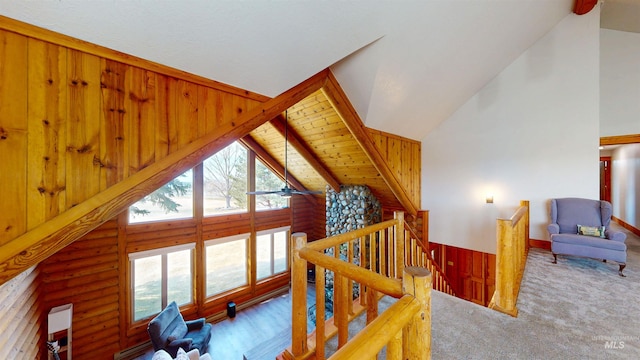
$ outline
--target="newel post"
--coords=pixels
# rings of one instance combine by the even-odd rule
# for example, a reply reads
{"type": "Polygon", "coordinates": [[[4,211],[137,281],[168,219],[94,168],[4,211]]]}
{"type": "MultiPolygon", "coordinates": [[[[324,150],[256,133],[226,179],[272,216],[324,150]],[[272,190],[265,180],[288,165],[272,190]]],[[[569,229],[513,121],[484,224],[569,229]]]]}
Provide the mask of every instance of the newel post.
{"type": "Polygon", "coordinates": [[[292,351],[295,358],[302,355],[307,352],[307,261],[303,259],[299,256],[299,251],[307,245],[307,237],[306,233],[295,233],[291,235],[292,243],[292,266],[291,271],[292,285],[292,351]]]}
{"type": "Polygon", "coordinates": [[[431,359],[431,301],[432,275],[430,271],[424,268],[409,266],[404,269],[403,276],[403,293],[413,295],[415,299],[419,301],[421,308],[416,314],[403,331],[403,359],[431,359]]]}

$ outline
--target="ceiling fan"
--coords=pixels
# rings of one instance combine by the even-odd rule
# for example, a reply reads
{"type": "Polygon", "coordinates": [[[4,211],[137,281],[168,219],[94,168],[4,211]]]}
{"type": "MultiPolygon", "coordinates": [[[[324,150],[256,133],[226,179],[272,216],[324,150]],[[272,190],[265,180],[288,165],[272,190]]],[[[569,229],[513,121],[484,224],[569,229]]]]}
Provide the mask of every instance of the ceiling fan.
{"type": "Polygon", "coordinates": [[[282,189],[278,190],[264,191],[259,191],[247,192],[247,194],[254,195],[262,195],[275,194],[283,196],[281,197],[289,198],[293,195],[303,195],[322,194],[322,191],[302,190],[297,190],[290,187],[288,181],[287,159],[288,147],[288,113],[289,112],[285,111],[285,133],[284,135],[285,139],[284,158],[285,156],[284,175],[284,179],[285,185],[282,189]]]}

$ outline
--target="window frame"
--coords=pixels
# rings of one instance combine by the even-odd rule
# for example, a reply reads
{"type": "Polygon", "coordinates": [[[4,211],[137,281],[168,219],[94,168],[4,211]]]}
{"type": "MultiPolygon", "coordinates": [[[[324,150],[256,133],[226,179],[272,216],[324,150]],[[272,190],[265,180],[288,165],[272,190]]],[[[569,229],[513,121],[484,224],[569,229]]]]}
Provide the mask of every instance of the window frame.
{"type": "Polygon", "coordinates": [[[291,264],[290,262],[291,250],[290,242],[288,241],[291,237],[291,226],[289,225],[279,227],[261,230],[255,232],[256,242],[256,256],[255,260],[256,264],[256,283],[262,282],[279,275],[285,273],[290,270],[291,264]],[[258,271],[257,267],[258,263],[257,244],[259,236],[270,234],[270,273],[268,276],[261,278],[258,277],[258,271]],[[275,264],[275,234],[285,231],[285,260],[286,266],[284,270],[276,273],[274,268],[275,264]]]}
{"type": "Polygon", "coordinates": [[[204,253],[204,287],[203,292],[205,299],[209,299],[218,297],[226,293],[234,291],[243,287],[250,286],[251,284],[251,272],[249,267],[251,262],[251,232],[244,233],[205,240],[203,249],[204,253]],[[208,278],[208,271],[207,267],[208,257],[208,247],[231,242],[238,240],[245,240],[245,252],[244,256],[245,262],[245,283],[229,289],[226,289],[220,292],[213,294],[208,294],[207,288],[208,278]]]}
{"type": "Polygon", "coordinates": [[[193,167],[180,174],[154,191],[154,192],[171,182],[179,178],[189,172],[191,173],[190,179],[191,187],[190,191],[191,201],[191,213],[187,216],[170,217],[157,219],[144,219],[144,215],[137,215],[144,220],[136,221],[132,221],[132,216],[131,207],[135,206],[139,202],[143,200],[146,196],[136,202],[127,208],[127,226],[147,225],[153,223],[172,222],[189,220],[193,221],[196,216],[196,197],[195,190],[196,176],[195,178],[196,171],[196,167],[193,167]]]}
{"type": "Polygon", "coordinates": [[[193,281],[195,273],[194,262],[195,242],[173,246],[141,251],[128,254],[130,277],[129,302],[131,311],[129,318],[132,323],[140,322],[155,316],[168,305],[168,264],[167,259],[169,254],[180,251],[189,250],[190,274],[189,292],[190,294],[190,302],[178,306],[190,305],[195,303],[194,294],[194,286],[193,281]],[[161,256],[161,272],[160,276],[161,286],[161,307],[159,312],[135,320],[135,260],[147,258],[154,256],[161,256]]]}

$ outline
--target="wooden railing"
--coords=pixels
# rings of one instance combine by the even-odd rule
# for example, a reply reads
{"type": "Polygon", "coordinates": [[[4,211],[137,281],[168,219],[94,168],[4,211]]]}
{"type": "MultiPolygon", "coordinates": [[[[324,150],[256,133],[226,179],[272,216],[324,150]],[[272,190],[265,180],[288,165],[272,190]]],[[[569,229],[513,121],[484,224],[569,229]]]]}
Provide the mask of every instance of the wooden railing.
{"type": "Polygon", "coordinates": [[[433,282],[432,286],[434,290],[443,292],[453,296],[456,296],[444,272],[434,260],[431,254],[428,250],[428,245],[420,239],[414,230],[407,224],[405,224],[405,264],[415,266],[426,268],[431,272],[433,278],[433,282]]]}
{"type": "Polygon", "coordinates": [[[415,267],[405,267],[404,215],[398,211],[394,219],[343,234],[330,237],[307,244],[305,233],[293,233],[292,288],[292,344],[280,357],[286,359],[325,359],[325,341],[337,334],[338,350],[331,359],[350,359],[373,358],[383,347],[387,345],[387,359],[425,359],[430,357],[430,309],[431,275],[427,269],[415,267]],[[316,328],[309,336],[307,329],[307,261],[316,265],[316,328]],[[334,273],[333,286],[333,318],[325,321],[325,270],[334,273]],[[367,327],[347,344],[349,322],[366,310],[367,327]],[[400,299],[378,318],[378,299],[385,294],[400,299]],[[354,299],[353,293],[354,283],[360,294],[354,299]],[[334,255],[327,255],[324,250],[333,248],[334,255]],[[346,251],[346,256],[340,256],[341,245],[346,251]],[[360,251],[356,252],[356,244],[360,251]]]}
{"type": "Polygon", "coordinates": [[[510,315],[516,317],[518,312],[516,304],[521,282],[525,267],[529,246],[529,201],[523,200],[513,216],[509,219],[497,219],[497,226],[496,280],[495,292],[488,307],[510,315]]]}

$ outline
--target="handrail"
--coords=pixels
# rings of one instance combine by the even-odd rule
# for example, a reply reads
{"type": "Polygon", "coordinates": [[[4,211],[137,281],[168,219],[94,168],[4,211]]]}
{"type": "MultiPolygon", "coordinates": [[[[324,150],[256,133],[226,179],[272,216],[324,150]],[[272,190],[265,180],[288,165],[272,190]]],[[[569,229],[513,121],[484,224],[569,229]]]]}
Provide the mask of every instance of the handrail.
{"type": "Polygon", "coordinates": [[[508,219],[513,225],[514,226],[516,226],[520,220],[524,218],[527,215],[528,211],[528,205],[524,205],[526,206],[520,206],[516,211],[511,217],[512,218],[508,219]]]}
{"type": "Polygon", "coordinates": [[[410,319],[420,308],[419,301],[409,295],[405,295],[371,323],[362,331],[357,334],[352,340],[334,354],[330,359],[350,359],[357,360],[374,358],[376,354],[400,332],[404,326],[410,319]]]}
{"type": "Polygon", "coordinates": [[[525,268],[529,245],[529,201],[524,200],[520,202],[520,206],[510,219],[498,219],[496,223],[497,233],[496,274],[496,287],[489,308],[517,317],[518,312],[516,305],[522,278],[525,268]]]}
{"type": "MultiPolygon", "coordinates": [[[[456,296],[452,286],[448,278],[444,272],[434,259],[429,251],[425,246],[424,243],[418,236],[414,229],[405,221],[405,229],[409,234],[409,240],[415,242],[421,250],[421,256],[412,256],[407,253],[407,258],[408,264],[416,266],[421,266],[430,270],[433,276],[433,289],[454,296],[456,296]],[[412,258],[418,258],[422,260],[413,261],[412,258]]],[[[416,247],[409,244],[408,250],[404,250],[409,253],[416,247]]]]}
{"type": "Polygon", "coordinates": [[[337,334],[339,351],[332,358],[339,359],[354,358],[362,351],[370,352],[371,343],[364,340],[348,346],[348,322],[366,310],[366,333],[376,333],[376,343],[381,343],[380,348],[387,346],[387,355],[396,353],[387,359],[416,358],[427,358],[430,353],[430,296],[432,276],[428,269],[410,266],[405,267],[404,258],[405,239],[404,214],[398,211],[394,219],[308,244],[304,233],[293,234],[292,279],[292,344],[278,359],[325,359],[325,340],[337,334]],[[307,260],[316,266],[316,330],[307,336],[306,282],[307,260]],[[333,273],[333,318],[325,321],[325,270],[333,273]],[[378,300],[384,294],[397,298],[410,297],[400,303],[408,302],[415,304],[402,307],[393,306],[384,313],[382,318],[378,317],[378,300]],[[377,334],[388,331],[385,321],[392,321],[400,330],[389,336],[377,334]],[[354,300],[354,289],[359,284],[359,296],[354,300]],[[323,250],[334,248],[334,255],[325,254],[323,250]],[[346,253],[346,261],[339,254],[341,247],[346,253]],[[360,255],[356,257],[355,244],[359,245],[360,255]],[[402,277],[402,282],[397,278],[402,277]]]}
{"type": "Polygon", "coordinates": [[[359,266],[346,262],[311,249],[307,247],[299,250],[300,257],[317,265],[331,270],[338,274],[349,278],[366,286],[370,287],[387,295],[397,298],[402,297],[402,285],[399,280],[389,278],[365,269],[359,266]]]}
{"type": "Polygon", "coordinates": [[[395,219],[367,226],[364,228],[354,230],[322,239],[311,242],[313,243],[308,243],[306,247],[313,250],[318,251],[324,250],[361,237],[372,234],[376,232],[390,228],[397,224],[397,220],[395,219]]]}

